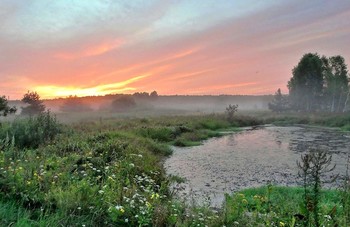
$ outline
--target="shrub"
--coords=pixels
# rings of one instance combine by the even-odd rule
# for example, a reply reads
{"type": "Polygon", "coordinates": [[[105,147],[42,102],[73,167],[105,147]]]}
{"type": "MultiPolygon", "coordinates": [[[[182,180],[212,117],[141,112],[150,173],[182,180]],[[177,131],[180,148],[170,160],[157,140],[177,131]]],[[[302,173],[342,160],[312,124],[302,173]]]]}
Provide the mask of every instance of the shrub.
{"type": "Polygon", "coordinates": [[[14,137],[16,147],[23,148],[37,148],[39,145],[51,140],[61,131],[61,127],[56,118],[56,117],[51,114],[49,110],[48,112],[41,113],[35,116],[24,119],[18,119],[6,127],[2,127],[0,133],[1,138],[5,138],[8,136],[14,137]]]}
{"type": "Polygon", "coordinates": [[[233,121],[234,115],[238,110],[238,106],[237,104],[235,105],[231,105],[231,104],[227,107],[226,106],[226,110],[225,113],[227,117],[227,119],[230,123],[231,122],[233,121]]]}
{"type": "Polygon", "coordinates": [[[82,99],[75,96],[71,96],[67,98],[64,103],[60,108],[61,111],[66,112],[76,112],[91,111],[92,109],[89,105],[83,102],[82,99]]]}
{"type": "Polygon", "coordinates": [[[17,110],[18,109],[14,106],[12,107],[8,106],[8,101],[5,96],[0,96],[0,116],[7,116],[8,114],[12,114],[16,112],[17,110]]]}
{"type": "Polygon", "coordinates": [[[136,103],[133,97],[124,95],[118,97],[112,102],[111,107],[112,111],[123,112],[123,111],[127,111],[135,107],[136,105],[136,103]]]}

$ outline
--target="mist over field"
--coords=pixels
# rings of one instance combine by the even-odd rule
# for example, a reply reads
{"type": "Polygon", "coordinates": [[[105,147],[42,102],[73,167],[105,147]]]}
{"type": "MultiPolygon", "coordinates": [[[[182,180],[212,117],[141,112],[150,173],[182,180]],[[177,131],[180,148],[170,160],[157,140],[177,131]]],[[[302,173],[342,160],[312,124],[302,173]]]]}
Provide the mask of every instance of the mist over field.
{"type": "MultiPolygon", "coordinates": [[[[222,113],[224,112],[226,107],[231,104],[237,104],[240,111],[264,111],[268,110],[268,103],[272,101],[273,95],[258,96],[238,95],[234,96],[230,95],[210,96],[183,96],[179,95],[169,96],[165,96],[159,95],[157,98],[153,99],[149,97],[134,97],[136,104],[132,109],[126,109],[119,111],[113,111],[110,107],[115,98],[123,95],[110,95],[106,96],[86,97],[75,97],[75,103],[70,104],[72,108],[64,108],[67,102],[70,98],[64,98],[48,100],[44,100],[45,107],[59,116],[63,113],[79,113],[83,112],[87,115],[89,113],[96,116],[100,113],[102,118],[106,114],[112,117],[114,112],[117,118],[118,115],[125,115],[142,117],[142,115],[148,116],[155,115],[155,116],[171,114],[199,114],[222,113]]],[[[15,114],[20,115],[24,103],[17,101],[9,101],[9,104],[16,106],[19,111],[15,114]]]]}

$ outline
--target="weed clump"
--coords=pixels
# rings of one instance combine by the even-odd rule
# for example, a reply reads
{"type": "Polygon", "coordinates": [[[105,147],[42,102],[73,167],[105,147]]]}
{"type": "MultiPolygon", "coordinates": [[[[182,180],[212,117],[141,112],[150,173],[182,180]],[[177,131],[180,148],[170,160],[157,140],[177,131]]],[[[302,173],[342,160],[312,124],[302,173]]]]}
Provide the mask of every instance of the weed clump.
{"type": "MultiPolygon", "coordinates": [[[[326,173],[333,171],[337,165],[332,165],[332,156],[327,153],[327,151],[322,150],[318,150],[312,149],[306,154],[301,156],[301,162],[297,161],[297,165],[299,169],[299,176],[303,178],[304,198],[303,212],[305,215],[305,219],[304,223],[307,225],[313,224],[315,226],[320,226],[320,219],[319,215],[320,211],[320,203],[321,189],[322,179],[326,173]],[[313,215],[313,223],[310,216],[310,215],[310,211],[313,215]]],[[[329,181],[334,181],[337,176],[335,176],[329,181]]]]}

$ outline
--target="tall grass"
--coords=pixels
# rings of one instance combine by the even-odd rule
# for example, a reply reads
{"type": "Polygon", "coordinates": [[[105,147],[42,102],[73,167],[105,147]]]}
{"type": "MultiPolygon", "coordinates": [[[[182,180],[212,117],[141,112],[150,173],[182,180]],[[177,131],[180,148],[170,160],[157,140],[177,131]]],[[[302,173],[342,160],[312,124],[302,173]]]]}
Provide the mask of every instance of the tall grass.
{"type": "Polygon", "coordinates": [[[13,122],[8,122],[3,124],[0,128],[0,138],[5,138],[9,136],[14,138],[15,143],[16,147],[21,148],[36,148],[40,145],[53,140],[57,134],[61,131],[61,126],[56,119],[56,117],[49,112],[51,111],[46,111],[48,112],[41,113],[37,115],[26,118],[15,119],[13,122]]]}
{"type": "MultiPolygon", "coordinates": [[[[253,117],[235,116],[231,122],[227,121],[223,115],[208,115],[165,117],[133,119],[107,119],[64,126],[60,125],[52,114],[47,112],[42,115],[27,119],[19,119],[12,123],[4,123],[0,130],[0,138],[3,142],[0,151],[0,225],[65,226],[215,226],[273,225],[278,226],[280,221],[286,225],[299,222],[294,215],[300,213],[299,209],[302,192],[300,188],[281,188],[277,187],[246,190],[242,192],[244,196],[237,194],[226,198],[225,213],[216,212],[205,207],[190,207],[172,198],[168,188],[172,180],[166,176],[162,164],[163,158],[171,153],[170,144],[185,146],[199,144],[201,140],[220,135],[221,130],[236,127],[260,124],[263,122],[253,117]]],[[[321,192],[320,212],[325,215],[334,205],[338,205],[339,194],[334,191],[321,192]]],[[[343,216],[336,216],[336,223],[344,223],[337,219],[343,216]]],[[[326,220],[322,215],[321,223],[326,220]]],[[[336,212],[343,212],[340,207],[336,212]]]]}
{"type": "MultiPolygon", "coordinates": [[[[227,226],[304,226],[304,217],[301,213],[301,209],[304,199],[304,187],[287,187],[271,186],[253,188],[240,191],[231,196],[227,195],[226,198],[224,219],[227,226]]],[[[343,209],[340,202],[341,200],[341,193],[337,190],[320,190],[319,207],[319,221],[322,226],[345,226],[342,219],[343,213],[343,209]],[[335,206],[337,210],[333,210],[335,206]]]]}

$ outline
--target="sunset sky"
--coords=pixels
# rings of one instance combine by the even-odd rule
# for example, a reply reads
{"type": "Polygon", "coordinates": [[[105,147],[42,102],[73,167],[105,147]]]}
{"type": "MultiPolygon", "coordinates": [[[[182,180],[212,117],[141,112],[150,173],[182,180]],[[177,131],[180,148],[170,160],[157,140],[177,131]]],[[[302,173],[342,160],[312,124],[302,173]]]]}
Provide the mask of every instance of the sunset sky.
{"type": "Polygon", "coordinates": [[[287,94],[286,85],[291,76],[291,70],[305,53],[311,52],[329,56],[338,55],[345,57],[346,63],[350,65],[350,0],[344,0],[160,0],[4,0],[0,0],[0,95],[10,96],[11,99],[20,99],[27,90],[36,91],[44,98],[73,96],[100,95],[112,93],[132,93],[140,91],[150,92],[156,90],[160,95],[183,94],[197,95],[208,94],[272,94],[279,88],[287,94]]]}

